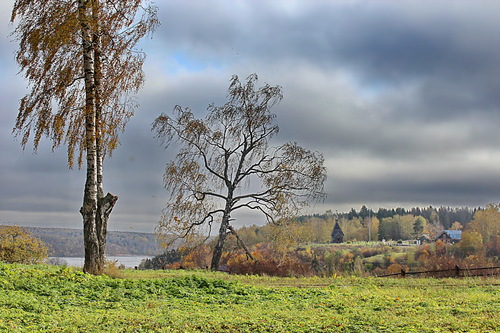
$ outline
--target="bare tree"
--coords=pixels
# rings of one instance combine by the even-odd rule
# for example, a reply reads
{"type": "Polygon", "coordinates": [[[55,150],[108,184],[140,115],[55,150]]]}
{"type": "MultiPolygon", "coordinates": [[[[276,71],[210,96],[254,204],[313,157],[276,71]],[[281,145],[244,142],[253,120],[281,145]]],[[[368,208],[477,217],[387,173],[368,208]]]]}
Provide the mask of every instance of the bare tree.
{"type": "Polygon", "coordinates": [[[302,148],[293,142],[276,147],[269,147],[269,141],[278,131],[274,115],[269,110],[282,99],[281,87],[266,84],[259,88],[254,87],[258,79],[256,74],[249,76],[243,85],[237,76],[233,76],[228,91],[228,102],[220,107],[210,105],[205,119],[196,119],[190,109],[175,106],[173,118],[162,113],[154,122],[153,129],[166,146],[173,142],[179,145],[180,149],[175,159],[167,164],[164,176],[165,187],[170,195],[157,229],[158,233],[183,238],[195,235],[207,226],[209,234],[214,223],[220,224],[217,241],[213,254],[211,270],[218,269],[227,233],[236,232],[230,226],[232,213],[241,209],[257,210],[265,216],[268,222],[276,223],[281,218],[294,215],[311,200],[324,198],[323,185],[326,178],[323,155],[302,148]]]}
{"type": "Polygon", "coordinates": [[[118,134],[123,131],[136,106],[129,96],[137,92],[144,82],[143,65],[144,53],[135,49],[137,42],[157,26],[156,7],[145,5],[143,0],[49,0],[43,1],[17,0],[14,5],[11,22],[19,21],[14,33],[19,43],[16,59],[24,75],[30,83],[31,92],[21,99],[19,112],[13,132],[22,137],[22,145],[24,149],[32,135],[35,152],[43,135],[50,138],[54,149],[65,143],[68,150],[68,166],[73,167],[75,158],[81,168],[85,156],[87,172],[82,207],[80,211],[83,217],[84,231],[85,257],[84,271],[94,274],[101,274],[104,269],[106,236],[108,219],[118,197],[109,193],[104,196],[103,181],[103,159],[111,154],[118,144],[118,134]]]}

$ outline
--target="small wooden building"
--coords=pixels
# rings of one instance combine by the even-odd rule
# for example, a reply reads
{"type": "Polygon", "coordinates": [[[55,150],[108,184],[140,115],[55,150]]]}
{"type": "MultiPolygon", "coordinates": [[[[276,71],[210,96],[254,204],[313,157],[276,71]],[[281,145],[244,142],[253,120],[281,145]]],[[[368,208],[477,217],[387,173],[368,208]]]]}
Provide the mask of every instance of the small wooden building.
{"type": "Polygon", "coordinates": [[[422,236],[417,239],[417,244],[420,245],[427,243],[431,243],[431,240],[427,234],[423,234],[422,236]]]}
{"type": "Polygon", "coordinates": [[[460,242],[460,241],[462,237],[462,231],[460,230],[444,230],[436,237],[435,241],[441,240],[441,241],[445,243],[454,244],[460,242]]]}
{"type": "Polygon", "coordinates": [[[331,243],[343,243],[344,241],[344,234],[338,222],[338,220],[336,220],[334,228],[331,234],[331,243]]]}

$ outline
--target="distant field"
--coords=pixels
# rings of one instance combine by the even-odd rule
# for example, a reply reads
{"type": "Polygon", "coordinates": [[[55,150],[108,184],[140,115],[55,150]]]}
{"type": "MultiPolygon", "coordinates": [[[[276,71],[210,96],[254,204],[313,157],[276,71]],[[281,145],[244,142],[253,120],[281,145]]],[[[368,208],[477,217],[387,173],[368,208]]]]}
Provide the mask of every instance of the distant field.
{"type": "Polygon", "coordinates": [[[40,265],[36,266],[10,265],[0,263],[0,331],[11,332],[496,332],[500,331],[500,278],[455,279],[319,278],[276,278],[232,275],[197,271],[124,271],[125,278],[115,279],[105,276],[91,276],[74,269],[40,265]]]}

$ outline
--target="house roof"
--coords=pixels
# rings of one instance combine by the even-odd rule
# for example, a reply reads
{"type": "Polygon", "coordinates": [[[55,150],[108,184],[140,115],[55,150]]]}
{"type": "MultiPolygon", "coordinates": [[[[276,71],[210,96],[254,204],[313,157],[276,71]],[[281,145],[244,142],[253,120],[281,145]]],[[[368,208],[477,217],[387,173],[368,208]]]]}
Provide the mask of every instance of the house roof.
{"type": "Polygon", "coordinates": [[[337,220],[334,226],[334,228],[331,235],[333,236],[335,235],[339,235],[344,236],[344,234],[337,220]]]}
{"type": "Polygon", "coordinates": [[[448,236],[450,239],[455,240],[461,240],[462,236],[462,231],[460,230],[445,230],[441,232],[437,238],[438,239],[443,237],[444,236],[448,236]]]}

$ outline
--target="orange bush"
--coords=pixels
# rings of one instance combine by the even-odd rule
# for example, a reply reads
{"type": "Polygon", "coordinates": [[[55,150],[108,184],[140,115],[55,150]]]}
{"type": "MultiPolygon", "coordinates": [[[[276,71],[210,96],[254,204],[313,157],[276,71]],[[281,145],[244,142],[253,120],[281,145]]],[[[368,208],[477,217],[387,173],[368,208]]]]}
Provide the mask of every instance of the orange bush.
{"type": "Polygon", "coordinates": [[[287,276],[310,276],[314,275],[314,271],[312,267],[311,262],[306,256],[301,255],[294,251],[289,252],[283,255],[278,254],[270,245],[260,244],[251,254],[256,260],[250,260],[242,250],[227,256],[226,266],[229,272],[235,274],[251,274],[286,277],[287,276]]]}
{"type": "Polygon", "coordinates": [[[389,266],[388,266],[386,270],[387,274],[390,274],[401,273],[401,270],[404,269],[405,269],[402,265],[395,263],[394,263],[389,266]]]}
{"type": "Polygon", "coordinates": [[[188,253],[183,257],[179,265],[179,268],[184,268],[188,269],[193,268],[208,268],[210,265],[212,253],[211,248],[207,245],[200,245],[196,247],[191,249],[190,249],[188,253]]]}

